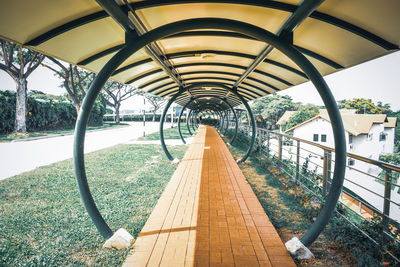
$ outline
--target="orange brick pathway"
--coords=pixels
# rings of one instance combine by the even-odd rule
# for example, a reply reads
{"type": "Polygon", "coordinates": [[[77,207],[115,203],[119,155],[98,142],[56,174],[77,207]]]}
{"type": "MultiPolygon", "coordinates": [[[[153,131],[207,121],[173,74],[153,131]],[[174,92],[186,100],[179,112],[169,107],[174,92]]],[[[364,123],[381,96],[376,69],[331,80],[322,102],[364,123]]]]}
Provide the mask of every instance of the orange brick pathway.
{"type": "Polygon", "coordinates": [[[224,143],[214,128],[202,126],[186,153],[141,232],[130,254],[127,258],[123,266],[275,266],[296,266],[241,171],[224,143]]]}

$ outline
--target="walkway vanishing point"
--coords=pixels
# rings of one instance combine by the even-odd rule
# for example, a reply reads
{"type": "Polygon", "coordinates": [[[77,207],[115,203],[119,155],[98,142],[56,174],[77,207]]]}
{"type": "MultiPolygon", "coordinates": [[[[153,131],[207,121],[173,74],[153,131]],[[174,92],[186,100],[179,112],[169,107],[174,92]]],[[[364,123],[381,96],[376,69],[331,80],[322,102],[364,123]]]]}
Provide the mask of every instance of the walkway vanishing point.
{"type": "Polygon", "coordinates": [[[296,266],[251,188],[225,144],[213,127],[201,126],[197,134],[166,188],[135,243],[123,266],[276,266],[296,266]]]}

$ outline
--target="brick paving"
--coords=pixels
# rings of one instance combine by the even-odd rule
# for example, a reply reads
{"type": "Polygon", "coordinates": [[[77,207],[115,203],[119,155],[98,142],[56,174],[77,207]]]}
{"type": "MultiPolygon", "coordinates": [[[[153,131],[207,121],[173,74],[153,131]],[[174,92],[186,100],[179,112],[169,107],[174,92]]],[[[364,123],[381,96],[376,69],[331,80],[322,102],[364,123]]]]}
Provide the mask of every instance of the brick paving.
{"type": "Polygon", "coordinates": [[[178,167],[141,232],[123,266],[272,266],[296,266],[247,181],[225,144],[214,128],[202,126],[178,167]]]}

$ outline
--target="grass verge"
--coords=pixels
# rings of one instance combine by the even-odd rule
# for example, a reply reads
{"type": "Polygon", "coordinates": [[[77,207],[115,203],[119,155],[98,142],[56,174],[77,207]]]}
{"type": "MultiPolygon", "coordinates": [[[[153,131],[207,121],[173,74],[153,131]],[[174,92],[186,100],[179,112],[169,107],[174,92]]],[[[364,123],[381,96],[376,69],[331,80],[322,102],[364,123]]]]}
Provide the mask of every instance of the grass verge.
{"type": "MultiPolygon", "coordinates": [[[[74,130],[74,128],[70,129],[57,130],[45,131],[34,132],[20,133],[14,132],[7,134],[0,134],[0,142],[10,142],[14,140],[15,140],[38,137],[47,136],[59,135],[64,134],[73,134],[74,130]]],[[[125,123],[121,123],[118,125],[114,123],[105,123],[101,126],[86,127],[88,131],[93,130],[105,129],[115,127],[120,127],[130,125],[125,123]]]]}
{"type": "MultiPolygon", "coordinates": [[[[180,138],[177,126],[173,127],[175,128],[165,128],[164,131],[164,139],[180,139],[180,138]]],[[[141,141],[150,140],[160,140],[159,136],[159,132],[155,132],[143,137],[138,138],[138,140],[143,140],[141,141]]],[[[186,138],[191,137],[190,133],[189,133],[185,124],[183,124],[185,123],[181,124],[181,132],[183,137],[186,138]]],[[[191,128],[192,134],[194,134],[193,130],[191,128]]]]}
{"type": "MultiPolygon", "coordinates": [[[[100,248],[105,240],[100,236],[87,214],[82,204],[74,177],[72,159],[50,165],[4,180],[0,182],[0,266],[120,266],[129,250],[115,251],[100,248]]],[[[136,237],[142,228],[163,190],[176,168],[163,154],[161,146],[157,145],[120,145],[93,153],[86,154],[86,168],[90,187],[94,198],[102,215],[113,230],[123,227],[136,237]]],[[[175,146],[170,148],[171,152],[182,158],[187,146],[175,146]]]]}

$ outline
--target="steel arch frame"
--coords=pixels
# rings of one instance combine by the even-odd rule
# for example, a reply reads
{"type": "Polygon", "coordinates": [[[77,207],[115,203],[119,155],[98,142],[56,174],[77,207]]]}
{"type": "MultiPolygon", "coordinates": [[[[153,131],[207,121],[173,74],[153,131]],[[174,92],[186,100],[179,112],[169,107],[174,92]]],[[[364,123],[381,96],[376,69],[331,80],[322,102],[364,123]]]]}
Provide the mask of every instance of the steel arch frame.
{"type": "MultiPolygon", "coordinates": [[[[235,95],[242,102],[246,109],[249,115],[251,122],[252,130],[252,134],[250,144],[248,149],[245,154],[237,163],[241,163],[245,161],[250,155],[254,146],[255,141],[256,137],[256,124],[254,116],[250,107],[245,99],[240,95],[238,91],[223,84],[216,82],[203,82],[199,83],[195,83],[185,87],[181,87],[179,91],[174,95],[170,99],[164,108],[163,114],[162,114],[160,122],[160,139],[162,147],[166,155],[170,160],[175,160],[169,152],[165,144],[163,133],[163,119],[166,113],[173,102],[181,95],[187,91],[192,90],[190,89],[197,88],[207,86],[219,87],[224,89],[235,95]]],[[[189,128],[189,132],[192,136],[190,129],[189,128]]],[[[189,115],[190,117],[190,112],[189,115]]]]}
{"type": "Polygon", "coordinates": [[[234,135],[229,143],[232,144],[235,140],[237,135],[238,127],[238,120],[235,112],[232,105],[225,99],[221,97],[217,96],[207,95],[203,95],[201,96],[193,97],[191,100],[184,105],[179,115],[178,120],[178,131],[181,139],[184,144],[186,144],[186,142],[183,136],[181,131],[180,124],[181,118],[185,109],[194,101],[198,99],[210,97],[214,98],[219,99],[229,106],[229,109],[233,112],[235,119],[235,133],[234,135]]]}
{"type": "Polygon", "coordinates": [[[175,22],[161,26],[139,37],[128,33],[126,37],[126,45],[109,60],[100,71],[91,84],[82,104],[81,111],[78,116],[75,129],[74,142],[74,162],[75,174],[81,197],[85,207],[100,233],[105,237],[111,237],[112,231],[104,220],[99,211],[90,192],[85,169],[84,156],[84,145],[86,128],[91,110],[95,101],[103,86],[115,70],[132,54],[144,46],[152,42],[167,36],[187,30],[206,29],[216,29],[237,31],[256,38],[261,41],[265,42],[278,49],[293,61],[307,74],[319,93],[326,107],[331,120],[335,146],[335,168],[330,190],[323,208],[315,221],[301,240],[307,247],[317,238],[329,221],[338,201],[343,184],[345,170],[346,156],[346,150],[344,129],[342,120],[334,98],[328,86],[319,72],[306,57],[302,54],[291,44],[270,32],[256,26],[242,22],[225,19],[215,18],[202,18],[200,19],[191,19],[175,22]]]}

